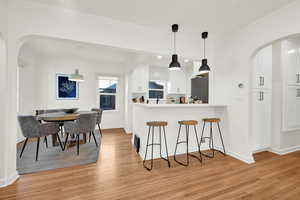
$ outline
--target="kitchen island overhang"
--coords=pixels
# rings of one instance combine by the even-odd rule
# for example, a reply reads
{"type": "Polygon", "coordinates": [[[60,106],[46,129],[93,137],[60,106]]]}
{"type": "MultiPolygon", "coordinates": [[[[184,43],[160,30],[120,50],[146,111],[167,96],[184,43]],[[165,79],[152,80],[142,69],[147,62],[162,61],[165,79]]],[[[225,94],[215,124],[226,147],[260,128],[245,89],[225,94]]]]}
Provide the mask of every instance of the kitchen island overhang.
{"type": "MultiPolygon", "coordinates": [[[[178,121],[185,120],[196,120],[200,123],[196,126],[199,141],[201,136],[203,124],[202,118],[212,118],[216,117],[221,119],[220,126],[224,140],[225,146],[228,149],[230,145],[230,136],[228,132],[228,123],[227,106],[220,104],[133,104],[133,130],[133,139],[136,134],[140,139],[140,150],[139,154],[143,160],[144,158],[147,140],[148,128],[145,122],[152,121],[164,121],[168,122],[168,126],[166,128],[166,135],[168,151],[169,156],[174,156],[176,142],[179,129],[178,121]]],[[[189,137],[189,152],[197,152],[198,150],[197,143],[193,127],[191,127],[189,137]]],[[[217,126],[213,123],[213,132],[215,149],[221,149],[221,142],[218,131],[217,126]]],[[[177,155],[186,153],[186,144],[179,144],[177,151],[177,155]]],[[[159,146],[154,147],[153,158],[160,158],[159,146]]],[[[181,128],[181,134],[180,141],[186,140],[185,127],[181,128]]],[[[209,141],[205,139],[205,143],[201,143],[201,150],[207,150],[209,141]]],[[[155,128],[155,139],[154,143],[158,142],[159,128],[155,128]]],[[[204,132],[205,137],[209,135],[209,124],[206,124],[204,132]]],[[[162,155],[166,156],[164,144],[162,144],[162,155]]],[[[146,160],[150,159],[151,153],[148,153],[146,160]]]]}

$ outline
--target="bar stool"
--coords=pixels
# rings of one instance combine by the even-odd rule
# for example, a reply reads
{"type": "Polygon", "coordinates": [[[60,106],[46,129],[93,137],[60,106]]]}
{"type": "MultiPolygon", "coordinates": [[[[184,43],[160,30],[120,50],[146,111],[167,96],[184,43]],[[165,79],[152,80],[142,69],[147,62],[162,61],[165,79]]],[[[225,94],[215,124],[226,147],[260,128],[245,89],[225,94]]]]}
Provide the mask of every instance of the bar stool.
{"type": "Polygon", "coordinates": [[[147,139],[147,143],[145,155],[143,163],[143,166],[149,171],[151,171],[153,167],[153,146],[157,145],[160,146],[160,157],[164,160],[168,162],[169,169],[170,167],[170,163],[168,155],[167,143],[166,139],[165,126],[169,125],[168,124],[167,122],[163,121],[152,121],[146,123],[149,128],[147,139]],[[167,158],[165,158],[162,156],[161,139],[161,129],[163,129],[165,141],[165,145],[167,158]],[[152,146],[151,159],[151,166],[150,168],[145,165],[148,149],[149,146],[152,146]],[[157,127],[159,128],[159,143],[154,143],[154,128],[157,127]],[[152,127],[152,142],[153,143],[149,144],[149,141],[151,129],[152,127]]]}
{"type": "Polygon", "coordinates": [[[189,156],[191,156],[197,158],[202,164],[202,156],[201,154],[199,141],[197,133],[196,126],[198,123],[198,121],[192,120],[189,120],[185,121],[179,121],[179,130],[176,144],[174,156],[174,160],[181,165],[186,166],[190,165],[189,164],[189,156]],[[200,155],[200,158],[194,155],[189,153],[188,149],[189,145],[189,130],[190,126],[194,126],[194,130],[197,142],[199,155],[200,155]],[[183,144],[181,143],[186,143],[186,163],[183,163],[177,160],[176,159],[176,155],[178,144],[183,144]],[[180,134],[181,132],[181,127],[184,125],[186,129],[186,141],[179,141],[180,134]]]}
{"type": "Polygon", "coordinates": [[[210,158],[214,158],[214,152],[216,151],[220,151],[218,152],[222,153],[225,157],[226,153],[223,140],[222,134],[220,129],[219,122],[222,120],[219,118],[204,118],[203,121],[204,122],[201,137],[201,141],[206,138],[209,139],[209,148],[212,152],[212,155],[207,155],[209,154],[202,153],[203,155],[210,158]],[[222,143],[223,151],[223,152],[219,150],[214,149],[213,137],[212,130],[212,123],[216,123],[218,127],[220,138],[222,143]],[[208,137],[203,137],[205,127],[206,123],[210,123],[210,136],[208,137]]]}

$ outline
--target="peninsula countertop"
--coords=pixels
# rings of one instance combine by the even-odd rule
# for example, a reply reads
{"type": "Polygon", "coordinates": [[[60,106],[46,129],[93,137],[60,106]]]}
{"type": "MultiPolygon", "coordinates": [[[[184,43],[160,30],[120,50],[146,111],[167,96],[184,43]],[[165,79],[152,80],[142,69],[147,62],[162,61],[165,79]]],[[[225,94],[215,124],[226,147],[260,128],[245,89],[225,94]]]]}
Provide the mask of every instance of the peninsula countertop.
{"type": "Polygon", "coordinates": [[[204,107],[202,108],[207,108],[212,107],[210,108],[223,107],[227,107],[227,105],[223,104],[151,104],[139,103],[135,103],[132,105],[139,106],[140,106],[148,108],[191,108],[195,107],[199,108],[204,107]]]}

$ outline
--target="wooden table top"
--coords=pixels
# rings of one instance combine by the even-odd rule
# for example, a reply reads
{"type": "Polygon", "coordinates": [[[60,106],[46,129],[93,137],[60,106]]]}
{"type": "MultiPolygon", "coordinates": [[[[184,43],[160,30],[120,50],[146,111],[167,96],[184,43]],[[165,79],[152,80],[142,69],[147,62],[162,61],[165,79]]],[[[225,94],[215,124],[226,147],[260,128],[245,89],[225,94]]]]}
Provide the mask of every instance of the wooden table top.
{"type": "Polygon", "coordinates": [[[49,113],[38,115],[37,118],[39,120],[41,120],[49,122],[58,122],[69,121],[73,121],[79,118],[80,114],[92,113],[96,113],[93,111],[82,111],[75,113],[70,113],[72,114],[61,112],[53,113],[49,113]]]}

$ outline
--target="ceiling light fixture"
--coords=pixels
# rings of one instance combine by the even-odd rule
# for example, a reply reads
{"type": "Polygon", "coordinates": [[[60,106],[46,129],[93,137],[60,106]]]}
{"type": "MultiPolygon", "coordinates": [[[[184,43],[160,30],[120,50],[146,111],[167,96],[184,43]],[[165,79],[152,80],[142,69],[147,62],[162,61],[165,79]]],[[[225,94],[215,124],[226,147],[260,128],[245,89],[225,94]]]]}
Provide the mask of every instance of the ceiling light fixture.
{"type": "Polygon", "coordinates": [[[202,38],[204,41],[204,58],[202,59],[202,63],[200,69],[199,67],[200,76],[204,74],[206,74],[210,72],[210,67],[208,66],[208,62],[206,56],[206,51],[205,40],[206,40],[208,36],[208,32],[203,32],[202,34],[202,38]]]}
{"type": "Polygon", "coordinates": [[[174,34],[174,52],[172,56],[172,60],[169,66],[169,70],[180,70],[181,68],[181,66],[179,62],[178,61],[178,55],[176,53],[176,33],[177,33],[179,28],[178,24],[173,24],[172,27],[172,31],[174,34]]]}
{"type": "Polygon", "coordinates": [[[79,70],[77,69],[76,69],[74,74],[71,74],[68,79],[71,81],[79,82],[83,82],[84,80],[84,79],[83,75],[79,74],[79,70]]]}
{"type": "Polygon", "coordinates": [[[189,59],[185,59],[184,62],[187,63],[189,62],[189,59]]]}
{"type": "Polygon", "coordinates": [[[161,60],[163,57],[164,56],[158,55],[157,54],[157,59],[161,60]]]}

